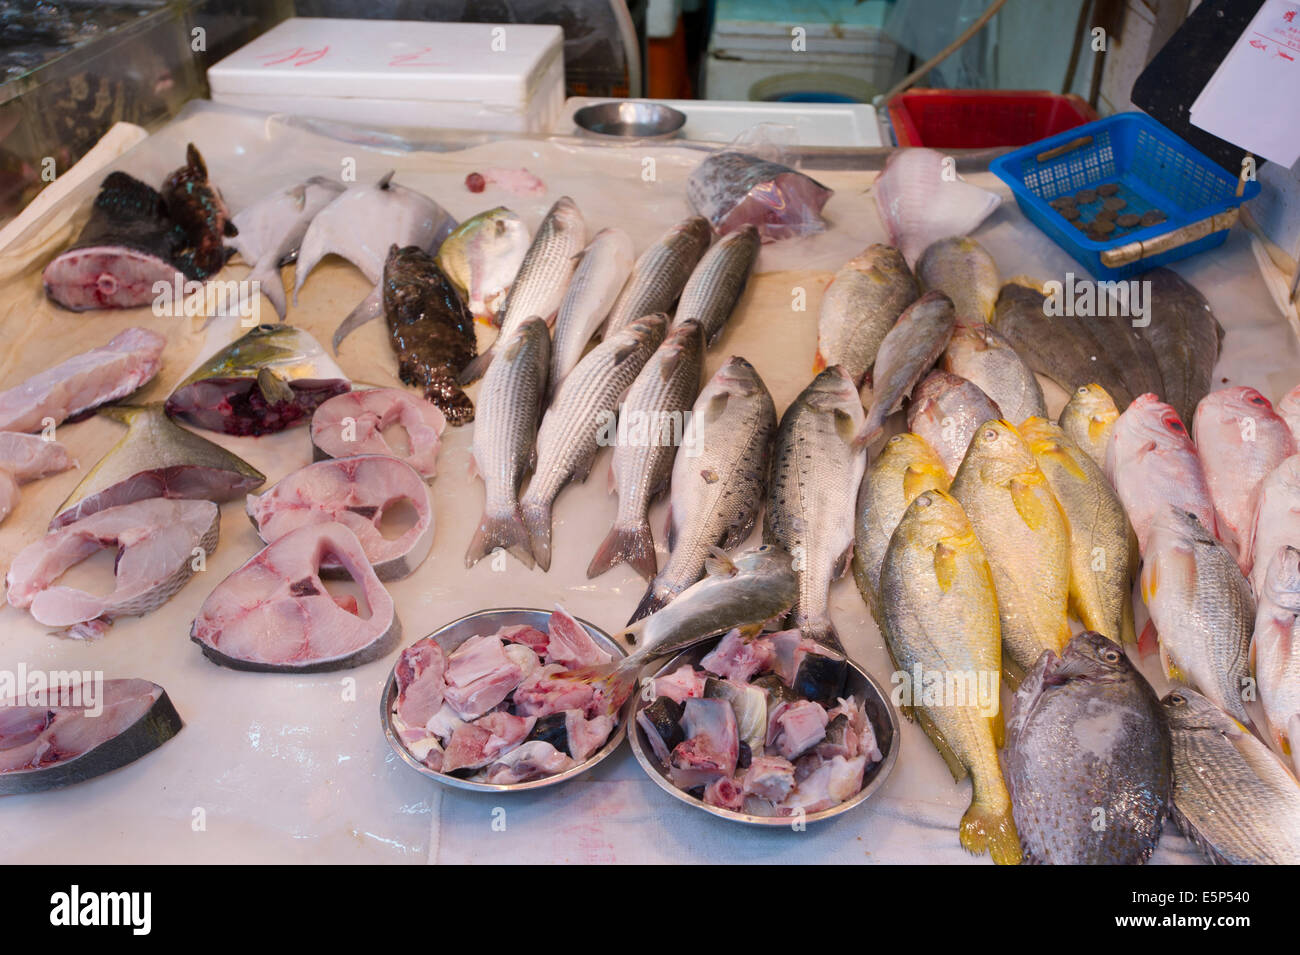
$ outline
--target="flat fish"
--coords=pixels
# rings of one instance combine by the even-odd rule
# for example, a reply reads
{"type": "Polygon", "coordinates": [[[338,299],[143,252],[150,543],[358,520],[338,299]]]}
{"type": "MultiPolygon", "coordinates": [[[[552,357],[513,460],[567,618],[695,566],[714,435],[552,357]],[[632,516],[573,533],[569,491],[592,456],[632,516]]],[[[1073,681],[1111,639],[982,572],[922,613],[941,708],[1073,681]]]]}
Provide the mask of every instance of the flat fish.
{"type": "MultiPolygon", "coordinates": [[[[248,495],[245,509],[263,541],[268,544],[305,525],[338,522],[353,531],[380,581],[399,580],[412,574],[427,556],[433,543],[434,519],[431,495],[422,477],[408,464],[385,455],[359,455],[314,463],[293,472],[260,495],[248,495]],[[414,519],[396,535],[385,534],[381,526],[388,510],[403,507],[409,508],[414,519]]],[[[345,576],[341,563],[329,557],[321,562],[319,572],[323,578],[345,576]]]]}
{"type": "Polygon", "coordinates": [[[29,610],[36,621],[47,626],[68,629],[70,635],[83,638],[100,637],[117,617],[146,615],[170,599],[195,573],[195,553],[209,554],[218,546],[219,508],[210,501],[152,498],[102,510],[52,531],[20,552],[6,576],[8,602],[17,608],[29,610]],[[114,590],[102,595],[54,583],[62,573],[104,548],[116,550],[114,590]]]}
{"type": "Polygon", "coordinates": [[[726,150],[714,154],[701,161],[691,173],[687,182],[687,198],[694,209],[709,220],[715,232],[724,235],[748,225],[756,226],[763,243],[819,232],[826,228],[820,213],[834,192],[815,180],[789,167],[741,152],[726,150]]]}
{"type": "Polygon", "coordinates": [[[80,683],[62,685],[0,702],[0,795],[43,792],[75,784],[109,773],[143,757],[175,736],[184,724],[163,687],[142,679],[113,679],[90,691],[80,683]]]}
{"type": "Polygon", "coordinates": [[[0,431],[35,432],[46,426],[46,418],[56,425],[69,418],[78,416],[100,405],[129,395],[151,380],[161,368],[166,339],[155,332],[142,328],[130,328],[115,336],[106,344],[74,356],[0,393],[0,431]]]}
{"type": "Polygon", "coordinates": [[[717,341],[743,293],[758,256],[761,243],[755,226],[747,225],[725,236],[702,256],[683,289],[674,314],[674,325],[693,320],[700,322],[707,344],[712,345],[717,341]]]}
{"type": "Polygon", "coordinates": [[[916,265],[922,253],[936,241],[955,236],[969,236],[999,205],[1002,199],[998,195],[968,183],[948,171],[946,164],[952,160],[936,150],[925,148],[907,148],[892,152],[873,186],[874,199],[893,245],[901,249],[909,265],[916,265]]]}
{"type": "Polygon", "coordinates": [[[390,251],[384,270],[383,299],[390,340],[398,359],[398,375],[403,383],[423,389],[425,398],[439,408],[452,425],[461,425],[473,420],[474,410],[472,402],[456,380],[460,372],[478,353],[473,317],[450,281],[427,252],[413,245],[400,249],[395,246],[390,251]]]}
{"type": "MultiPolygon", "coordinates": [[[[1159,267],[1142,274],[1142,281],[1150,283],[1148,323],[1138,331],[1150,344],[1163,383],[1162,400],[1173,406],[1184,422],[1191,420],[1198,402],[1211,390],[1214,369],[1225,333],[1205,298],[1195,287],[1167,268],[1159,267]]],[[[1120,396],[1111,392],[1118,405],[1124,407],[1120,396]]]]}
{"type": "Polygon", "coordinates": [[[698,262],[708,249],[712,237],[706,220],[698,215],[677,223],[639,256],[627,281],[611,309],[603,332],[607,337],[622,329],[635,320],[646,315],[671,312],[698,262]]]}
{"type": "Polygon", "coordinates": [[[360,454],[382,454],[402,459],[428,480],[436,475],[441,436],[447,425],[445,416],[434,404],[398,388],[373,388],[344,393],[326,401],[313,414],[310,429],[314,459],[337,458],[360,454]],[[385,436],[385,430],[399,425],[406,433],[407,443],[402,449],[393,446],[385,436]]]}
{"type": "Polygon", "coordinates": [[[213,663],[241,670],[306,673],[352,668],[385,656],[398,644],[401,631],[393,600],[376,575],[354,533],[341,523],[307,524],[274,541],[217,585],[205,600],[192,625],[191,638],[213,663]],[[322,584],[319,568],[328,557],[338,562],[360,586],[369,617],[360,617],[354,600],[337,600],[322,584]]]}

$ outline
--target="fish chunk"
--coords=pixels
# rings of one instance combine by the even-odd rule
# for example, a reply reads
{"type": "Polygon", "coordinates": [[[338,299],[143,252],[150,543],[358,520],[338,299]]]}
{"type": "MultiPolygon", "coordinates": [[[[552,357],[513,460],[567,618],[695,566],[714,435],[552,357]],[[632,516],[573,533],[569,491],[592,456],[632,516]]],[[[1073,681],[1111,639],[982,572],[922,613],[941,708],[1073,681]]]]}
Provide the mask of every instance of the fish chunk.
{"type": "Polygon", "coordinates": [[[472,721],[486,714],[504,701],[520,682],[523,675],[521,667],[507,655],[500,637],[495,635],[479,635],[466,640],[449,656],[446,672],[447,687],[444,695],[446,701],[462,719],[472,721]]]}
{"type": "Polygon", "coordinates": [[[557,605],[549,620],[549,633],[546,651],[547,663],[559,664],[569,668],[601,665],[610,662],[611,654],[597,645],[587,629],[557,605]]]}
{"type": "Polygon", "coordinates": [[[8,472],[18,483],[25,483],[67,470],[76,464],[62,444],[37,435],[0,431],[0,471],[8,472]]]}
{"type": "Polygon", "coordinates": [[[734,711],[730,703],[721,699],[688,699],[683,707],[682,728],[686,739],[672,750],[669,767],[671,779],[679,788],[690,789],[711,783],[720,778],[731,778],[735,772],[739,750],[738,729],[734,711]]]}
{"type": "Polygon", "coordinates": [[[709,156],[692,171],[687,181],[687,198],[694,209],[707,218],[718,235],[724,235],[750,225],[756,226],[763,243],[820,232],[825,228],[820,212],[834,192],[815,180],[789,167],[742,152],[727,150],[709,156]]]}
{"type": "Polygon", "coordinates": [[[101,635],[116,617],[145,615],[169,600],[194,574],[196,553],[206,555],[216,548],[219,530],[219,508],[210,501],[152,498],[104,510],[55,530],[17,554],[7,576],[8,602],[21,609],[28,609],[37,621],[51,627],[70,628],[71,636],[94,637],[101,635]],[[67,570],[103,548],[117,549],[114,590],[104,596],[53,583],[67,570]]]}
{"type": "Polygon", "coordinates": [[[205,600],[191,628],[191,638],[214,663],[246,671],[315,672],[355,667],[388,654],[401,632],[393,600],[372,569],[355,534],[343,524],[325,523],[300,528],[273,542],[220,583],[205,600]],[[328,593],[320,578],[320,566],[330,557],[336,559],[360,585],[369,616],[363,617],[343,607],[328,593]]]}
{"type": "Polygon", "coordinates": [[[443,706],[446,683],[445,679],[446,657],[440,645],[431,638],[424,638],[403,651],[395,668],[396,685],[398,691],[393,712],[395,723],[400,722],[399,734],[408,746],[433,733],[429,726],[443,706]]]}
{"type": "Polygon", "coordinates": [[[484,774],[484,781],[497,785],[511,785],[563,772],[574,765],[574,760],[554,748],[551,744],[536,739],[525,743],[507,753],[487,768],[484,774]]]}
{"type": "MultiPolygon", "coordinates": [[[[261,495],[249,495],[245,509],[264,542],[270,543],[305,525],[338,521],[352,529],[380,580],[388,581],[406,578],[425,560],[432,545],[435,524],[429,489],[415,469],[397,459],[381,455],[360,455],[353,457],[318,462],[295,471],[261,495]],[[395,536],[387,536],[381,527],[386,515],[402,507],[413,509],[414,518],[410,526],[395,536]]],[[[325,577],[336,576],[343,571],[338,563],[327,559],[320,568],[325,577]]]]}
{"type": "Polygon", "coordinates": [[[326,401],[313,412],[310,430],[315,460],[366,454],[380,454],[404,460],[426,479],[436,476],[440,438],[448,423],[441,410],[428,401],[397,388],[375,388],[344,393],[326,401]],[[407,436],[407,452],[402,454],[389,443],[383,432],[399,425],[407,436]]]}
{"type": "Polygon", "coordinates": [[[956,236],[969,236],[999,205],[1002,199],[998,195],[966,182],[949,170],[950,158],[935,150],[926,148],[907,148],[892,152],[872,189],[877,207],[889,233],[891,244],[901,249],[909,265],[915,267],[923,252],[938,240],[956,236]]]}
{"type": "Polygon", "coordinates": [[[35,432],[46,426],[46,418],[55,425],[100,405],[126,396],[152,379],[160,369],[166,339],[157,333],[141,328],[130,328],[117,335],[106,344],[75,356],[26,380],[18,385],[0,393],[0,431],[35,432]]]}
{"type": "Polygon", "coordinates": [[[184,724],[162,686],[140,679],[106,680],[95,690],[81,685],[63,685],[0,702],[0,795],[40,792],[82,782],[123,767],[161,746],[179,732],[184,724]]]}

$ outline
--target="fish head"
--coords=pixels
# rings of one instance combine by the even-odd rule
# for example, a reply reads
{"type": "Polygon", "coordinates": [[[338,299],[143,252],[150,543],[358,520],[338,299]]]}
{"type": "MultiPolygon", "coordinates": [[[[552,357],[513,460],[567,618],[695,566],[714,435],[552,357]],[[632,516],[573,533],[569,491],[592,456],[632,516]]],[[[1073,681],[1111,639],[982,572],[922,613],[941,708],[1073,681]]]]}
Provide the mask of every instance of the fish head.
{"type": "Polygon", "coordinates": [[[744,551],[730,559],[731,568],[729,572],[763,576],[769,576],[779,580],[787,578],[793,579],[792,558],[785,550],[773,544],[763,544],[744,551]]]}
{"type": "Polygon", "coordinates": [[[1300,550],[1290,545],[1284,545],[1270,558],[1267,568],[1263,590],[1263,595],[1266,600],[1285,610],[1295,613],[1300,613],[1300,550]]]}
{"type": "Polygon", "coordinates": [[[585,230],[585,221],[575,202],[569,196],[561,196],[552,206],[547,215],[543,225],[549,224],[557,231],[585,230]]]}
{"type": "Polygon", "coordinates": [[[1044,684],[1050,686],[1081,679],[1096,682],[1128,677],[1134,670],[1122,648],[1101,634],[1091,631],[1083,631],[1072,638],[1058,658],[1048,662],[1044,675],[1044,684]]]}
{"type": "Polygon", "coordinates": [[[946,492],[933,487],[918,494],[908,507],[899,525],[901,533],[907,534],[928,547],[949,540],[957,542],[960,547],[979,546],[974,537],[973,529],[960,504],[946,492]]]}
{"type": "Polygon", "coordinates": [[[845,268],[868,274],[881,283],[887,282],[891,276],[905,276],[911,280],[912,274],[901,251],[894,246],[875,242],[847,263],[845,268]]]}
{"type": "Polygon", "coordinates": [[[884,475],[896,475],[903,483],[905,498],[910,501],[922,491],[931,488],[947,489],[950,478],[937,452],[920,436],[910,431],[890,436],[873,465],[873,481],[884,475]]]}
{"type": "Polygon", "coordinates": [[[858,421],[863,417],[863,408],[856,384],[853,379],[841,365],[833,365],[822,370],[804,390],[798,400],[814,410],[829,412],[841,412],[858,421]]]}
{"type": "Polygon", "coordinates": [[[1015,478],[1034,483],[1043,479],[1032,452],[1014,425],[1004,420],[990,420],[981,424],[971,442],[961,466],[962,471],[969,466],[977,469],[980,480],[987,485],[1003,486],[1015,478]]]}
{"type": "Polygon", "coordinates": [[[755,368],[748,360],[739,356],[732,356],[718,370],[706,385],[701,394],[702,399],[708,396],[750,396],[768,393],[765,384],[755,368]]]}
{"type": "Polygon", "coordinates": [[[1090,383],[1076,388],[1064,412],[1062,417],[1077,415],[1087,422],[1089,434],[1096,440],[1119,418],[1119,412],[1108,392],[1100,384],[1090,383]]]}
{"type": "Polygon", "coordinates": [[[1204,525],[1196,514],[1169,503],[1157,511],[1152,520],[1149,532],[1147,552],[1158,550],[1163,546],[1170,546],[1189,551],[1196,545],[1210,546],[1218,544],[1217,539],[1204,525]]]}
{"type": "Polygon", "coordinates": [[[659,240],[659,244],[665,246],[671,246],[675,244],[679,237],[686,237],[695,244],[706,249],[712,238],[712,230],[707,219],[703,216],[695,215],[679,222],[666,232],[659,240]]]}
{"type": "Polygon", "coordinates": [[[1229,737],[1239,737],[1249,732],[1242,724],[1201,694],[1185,686],[1175,687],[1160,700],[1171,729],[1184,732],[1201,730],[1220,733],[1229,737]]]}

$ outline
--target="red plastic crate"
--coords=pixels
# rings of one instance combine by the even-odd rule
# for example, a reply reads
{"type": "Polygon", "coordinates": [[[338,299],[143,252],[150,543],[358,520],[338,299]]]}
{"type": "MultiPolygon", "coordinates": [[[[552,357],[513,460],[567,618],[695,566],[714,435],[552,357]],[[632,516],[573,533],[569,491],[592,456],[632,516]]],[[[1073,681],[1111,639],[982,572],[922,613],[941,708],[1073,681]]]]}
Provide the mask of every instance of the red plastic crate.
{"type": "Polygon", "coordinates": [[[905,91],[889,101],[887,109],[898,146],[925,146],[937,148],[981,148],[1022,146],[1096,120],[1097,113],[1081,97],[1039,91],[962,90],[921,89],[905,91]]]}

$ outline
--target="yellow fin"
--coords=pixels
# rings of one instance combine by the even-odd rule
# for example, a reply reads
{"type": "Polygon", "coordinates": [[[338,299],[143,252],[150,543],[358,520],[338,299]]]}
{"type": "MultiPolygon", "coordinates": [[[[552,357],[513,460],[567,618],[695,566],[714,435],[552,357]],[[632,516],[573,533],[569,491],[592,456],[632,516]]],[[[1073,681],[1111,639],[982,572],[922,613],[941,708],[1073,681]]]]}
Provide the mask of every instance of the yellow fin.
{"type": "Polygon", "coordinates": [[[1031,530],[1038,530],[1043,527],[1046,517],[1043,502],[1036,492],[1035,487],[1036,482],[1028,483],[1020,478],[1013,478],[1009,483],[1008,487],[1014,505],[1021,518],[1031,530]]]}
{"type": "Polygon", "coordinates": [[[1018,836],[1010,806],[1000,810],[979,804],[978,793],[961,820],[959,836],[962,847],[973,854],[989,853],[994,863],[1000,865],[1015,865],[1021,863],[1022,855],[1018,836]]]}
{"type": "Polygon", "coordinates": [[[1191,685],[1186,675],[1178,666],[1169,653],[1165,642],[1161,639],[1159,650],[1160,659],[1166,676],[1169,681],[1186,685],[1191,685]]]}
{"type": "Polygon", "coordinates": [[[1059,441],[1051,440],[1040,442],[1034,446],[1033,451],[1036,457],[1045,457],[1057,463],[1069,474],[1077,480],[1086,481],[1089,477],[1078,465],[1068,450],[1059,441]]]}
{"type": "MultiPolygon", "coordinates": [[[[911,464],[903,471],[903,487],[905,500],[912,501],[923,492],[938,487],[942,487],[942,481],[938,480],[939,476],[933,467],[922,465],[911,464]]],[[[944,471],[943,478],[948,477],[944,471]]]]}
{"type": "Polygon", "coordinates": [[[946,593],[951,587],[955,580],[957,571],[956,563],[957,549],[951,544],[944,540],[935,545],[934,552],[934,568],[937,582],[941,590],[946,593]]]}
{"type": "Polygon", "coordinates": [[[999,711],[989,718],[990,726],[995,746],[999,749],[1004,748],[1006,737],[1005,722],[1003,714],[999,707],[999,711]]]}

